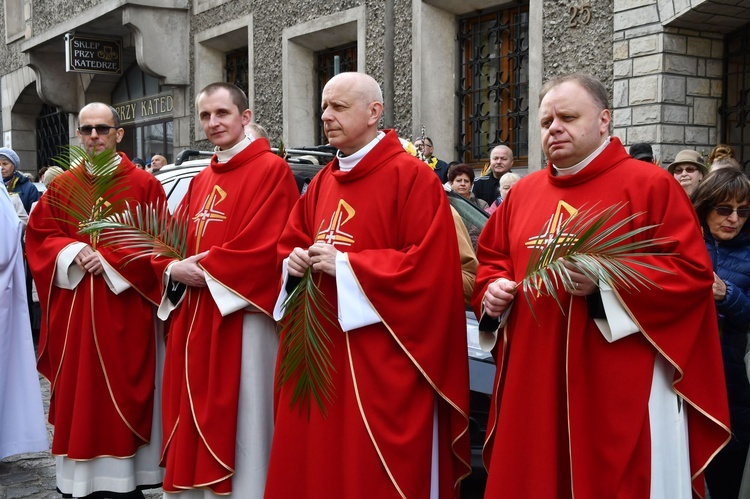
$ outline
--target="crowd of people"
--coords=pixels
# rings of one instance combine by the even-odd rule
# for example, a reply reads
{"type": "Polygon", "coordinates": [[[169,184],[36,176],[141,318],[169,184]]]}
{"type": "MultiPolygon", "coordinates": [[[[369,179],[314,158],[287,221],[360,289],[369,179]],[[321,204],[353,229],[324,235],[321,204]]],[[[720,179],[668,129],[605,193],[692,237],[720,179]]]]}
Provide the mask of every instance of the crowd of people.
{"type": "MultiPolygon", "coordinates": [[[[209,165],[194,178],[175,213],[156,212],[156,220],[172,217],[184,225],[183,251],[172,253],[152,241],[148,255],[109,232],[84,233],[79,229],[98,213],[117,213],[134,206],[166,207],[164,190],[144,162],[117,151],[124,134],[116,110],[96,101],[79,110],[77,136],[90,157],[66,170],[44,171],[45,194],[26,188],[15,151],[0,147],[4,185],[0,197],[5,238],[0,248],[0,278],[5,299],[0,319],[7,341],[0,350],[14,376],[0,388],[0,456],[49,449],[36,370],[50,381],[51,452],[56,458],[56,487],[63,497],[137,498],[156,486],[175,498],[404,497],[457,498],[471,467],[469,439],[469,375],[465,329],[466,303],[480,319],[479,341],[497,363],[484,450],[486,497],[669,498],[703,497],[706,483],[712,499],[737,498],[750,492],[750,387],[747,356],[750,310],[750,183],[727,146],[717,146],[706,165],[698,151],[682,150],[665,170],[657,166],[650,144],[625,145],[609,134],[611,117],[605,86],[587,74],[556,77],[541,88],[539,116],[547,168],[522,177],[513,171],[514,155],[506,144],[491,149],[487,171],[477,177],[471,165],[440,161],[424,132],[410,153],[393,130],[379,130],[384,98],[376,81],[364,73],[342,73],[329,80],[322,91],[322,121],[329,143],[339,152],[311,181],[302,197],[287,162],[272,152],[263,128],[254,126],[246,95],[235,85],[214,82],[196,94],[197,119],[215,149],[209,165]],[[27,212],[26,253],[41,311],[37,357],[34,361],[21,251],[23,226],[19,208],[27,212]],[[475,248],[444,191],[450,190],[491,215],[475,248]],[[627,242],[634,248],[619,261],[632,271],[611,273],[596,253],[627,242]],[[555,256],[535,259],[553,244],[555,256]],[[591,243],[590,226],[604,235],[591,243]]],[[[149,161],[152,172],[163,167],[167,159],[158,154],[149,161]]]]}

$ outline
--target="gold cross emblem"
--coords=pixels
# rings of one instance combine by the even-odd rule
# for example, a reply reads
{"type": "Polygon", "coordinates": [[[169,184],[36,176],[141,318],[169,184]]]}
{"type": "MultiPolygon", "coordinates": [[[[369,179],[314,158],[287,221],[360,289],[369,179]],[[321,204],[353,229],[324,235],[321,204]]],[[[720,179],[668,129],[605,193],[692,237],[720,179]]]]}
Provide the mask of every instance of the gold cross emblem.
{"type": "Polygon", "coordinates": [[[354,241],[352,234],[347,233],[341,230],[341,227],[354,217],[355,213],[354,208],[341,198],[337,207],[333,214],[328,227],[319,231],[316,237],[315,241],[323,241],[332,245],[351,246],[354,241]]]}
{"type": "Polygon", "coordinates": [[[573,244],[578,240],[574,236],[562,233],[560,233],[565,223],[577,214],[578,210],[564,201],[560,200],[554,214],[546,224],[543,233],[532,237],[524,244],[531,249],[542,249],[546,245],[558,238],[558,243],[565,245],[569,245],[573,244]]]}
{"type": "Polygon", "coordinates": [[[223,221],[227,218],[224,212],[217,210],[216,206],[226,199],[227,193],[219,186],[215,185],[205,201],[202,208],[191,220],[197,224],[196,229],[196,252],[200,246],[200,240],[205,234],[207,227],[210,222],[219,222],[223,221]]]}

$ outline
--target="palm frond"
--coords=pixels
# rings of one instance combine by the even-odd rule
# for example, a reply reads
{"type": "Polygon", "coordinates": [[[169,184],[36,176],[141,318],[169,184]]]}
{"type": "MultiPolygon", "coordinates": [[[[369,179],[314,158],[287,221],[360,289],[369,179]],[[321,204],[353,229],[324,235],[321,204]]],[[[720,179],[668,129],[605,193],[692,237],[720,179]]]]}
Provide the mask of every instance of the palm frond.
{"type": "Polygon", "coordinates": [[[642,288],[659,287],[656,283],[639,271],[637,267],[668,273],[672,272],[639,259],[650,256],[673,256],[674,253],[657,252],[658,247],[671,243],[671,238],[659,238],[635,240],[638,236],[659,226],[655,225],[642,226],[622,233],[622,229],[645,212],[635,213],[613,223],[614,217],[627,203],[618,203],[598,212],[593,211],[595,207],[578,211],[562,224],[554,234],[548,234],[546,225],[540,232],[537,241],[546,241],[543,245],[533,247],[524,278],[515,289],[521,288],[534,318],[536,318],[532,303],[532,296],[551,296],[564,313],[557,289],[561,286],[568,291],[574,289],[574,284],[563,261],[567,261],[578,266],[582,273],[595,282],[605,281],[611,287],[628,291],[637,291],[642,288]]]}
{"type": "MultiPolygon", "coordinates": [[[[78,226],[113,215],[120,208],[112,201],[116,196],[127,189],[127,184],[120,182],[120,178],[117,174],[117,161],[118,157],[114,151],[106,150],[98,154],[90,153],[80,146],[65,146],[61,155],[52,158],[57,165],[71,173],[69,180],[63,184],[55,184],[63,190],[60,196],[52,196],[48,198],[50,205],[62,211],[74,220],[62,219],[65,223],[69,223],[78,226]]],[[[91,233],[94,247],[97,241],[97,233],[91,233]]]]}
{"type": "Polygon", "coordinates": [[[285,310],[281,322],[286,332],[281,341],[280,348],[282,353],[278,374],[278,382],[281,387],[293,381],[294,385],[291,397],[291,406],[298,406],[300,413],[305,409],[309,420],[312,399],[314,400],[323,416],[327,415],[326,405],[332,401],[334,390],[331,373],[335,371],[331,358],[330,348],[331,340],[321,319],[335,325],[330,303],[316,285],[310,267],[305,272],[300,282],[284,301],[283,306],[285,310]]]}
{"type": "Polygon", "coordinates": [[[86,234],[91,233],[99,233],[99,243],[103,246],[109,246],[128,251],[128,256],[123,259],[124,264],[143,257],[160,256],[177,259],[184,259],[187,253],[187,238],[189,226],[189,217],[179,209],[171,217],[168,210],[168,206],[165,202],[159,205],[145,204],[137,204],[133,207],[127,202],[124,210],[104,218],[88,222],[83,225],[79,232],[86,234]]]}

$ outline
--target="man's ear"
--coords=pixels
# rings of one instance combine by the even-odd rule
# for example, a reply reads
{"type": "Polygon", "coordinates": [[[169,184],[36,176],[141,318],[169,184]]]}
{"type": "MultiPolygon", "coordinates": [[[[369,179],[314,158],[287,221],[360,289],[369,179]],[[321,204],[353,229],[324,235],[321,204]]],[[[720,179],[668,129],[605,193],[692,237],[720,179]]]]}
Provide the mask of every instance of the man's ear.
{"type": "Polygon", "coordinates": [[[383,111],[383,104],[377,101],[370,104],[369,110],[370,114],[368,120],[368,126],[376,125],[380,119],[382,115],[383,111]]]}
{"type": "Polygon", "coordinates": [[[611,112],[607,109],[603,109],[600,113],[601,126],[600,129],[602,135],[608,135],[609,131],[609,127],[611,120],[611,112]]]}
{"type": "Polygon", "coordinates": [[[252,113],[250,109],[246,109],[242,114],[242,125],[245,126],[251,122],[252,118],[252,113]]]}

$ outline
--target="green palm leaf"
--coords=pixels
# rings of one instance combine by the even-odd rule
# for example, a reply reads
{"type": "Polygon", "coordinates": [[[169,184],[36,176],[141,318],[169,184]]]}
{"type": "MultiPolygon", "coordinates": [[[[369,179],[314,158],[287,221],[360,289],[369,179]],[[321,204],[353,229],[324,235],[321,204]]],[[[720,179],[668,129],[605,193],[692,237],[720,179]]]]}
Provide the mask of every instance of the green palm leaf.
{"type": "Polygon", "coordinates": [[[557,289],[561,286],[568,291],[574,289],[574,284],[563,261],[567,261],[578,266],[582,273],[595,282],[603,281],[613,288],[630,291],[659,286],[639,271],[637,267],[668,273],[668,271],[639,259],[648,256],[672,256],[676,254],[656,251],[658,247],[673,242],[670,237],[636,240],[638,236],[659,226],[657,225],[644,226],[619,234],[624,227],[645,213],[636,213],[613,223],[614,216],[628,203],[618,203],[596,213],[592,208],[581,210],[564,222],[556,233],[550,236],[544,226],[537,239],[547,241],[542,245],[533,247],[524,279],[515,288],[521,287],[532,314],[536,318],[531,300],[532,296],[551,296],[563,312],[557,289]]]}
{"type": "Polygon", "coordinates": [[[133,207],[127,202],[124,210],[104,218],[88,222],[83,225],[79,232],[84,233],[99,233],[99,241],[102,246],[111,246],[128,252],[128,256],[123,259],[124,265],[138,258],[151,257],[156,255],[176,259],[184,259],[187,253],[187,238],[189,226],[189,218],[179,209],[170,217],[167,202],[159,205],[145,204],[137,204],[133,207]]]}
{"type": "Polygon", "coordinates": [[[280,341],[281,359],[277,376],[280,387],[290,382],[294,383],[291,398],[291,407],[298,406],[300,413],[305,409],[309,420],[312,399],[314,400],[323,416],[327,415],[326,404],[332,402],[334,389],[331,373],[335,371],[331,358],[330,350],[331,340],[319,317],[335,326],[331,305],[316,285],[310,267],[305,272],[300,282],[284,301],[283,306],[285,310],[281,322],[286,332],[280,341]]]}
{"type": "Polygon", "coordinates": [[[185,257],[188,225],[187,217],[178,212],[172,218],[169,214],[167,204],[155,206],[112,201],[121,193],[129,188],[123,177],[117,173],[117,154],[112,150],[106,150],[98,154],[91,153],[79,146],[66,146],[62,154],[52,159],[60,166],[71,173],[64,184],[53,184],[59,187],[61,195],[49,197],[49,203],[73,218],[74,222],[67,219],[62,221],[78,226],[80,234],[89,234],[92,239],[92,246],[96,249],[97,244],[116,247],[130,253],[122,260],[126,264],[135,259],[157,255],[181,259],[185,257]]]}
{"type": "MultiPolygon", "coordinates": [[[[109,216],[122,207],[112,202],[113,198],[128,188],[124,183],[120,182],[121,177],[117,175],[117,161],[118,157],[114,151],[106,150],[98,154],[90,153],[79,146],[64,146],[62,154],[52,159],[55,163],[72,174],[64,184],[54,184],[61,189],[60,196],[52,196],[48,198],[50,205],[64,212],[74,220],[60,219],[65,223],[81,226],[109,216]]],[[[92,246],[96,247],[97,239],[97,232],[91,232],[92,240],[92,246]]]]}

